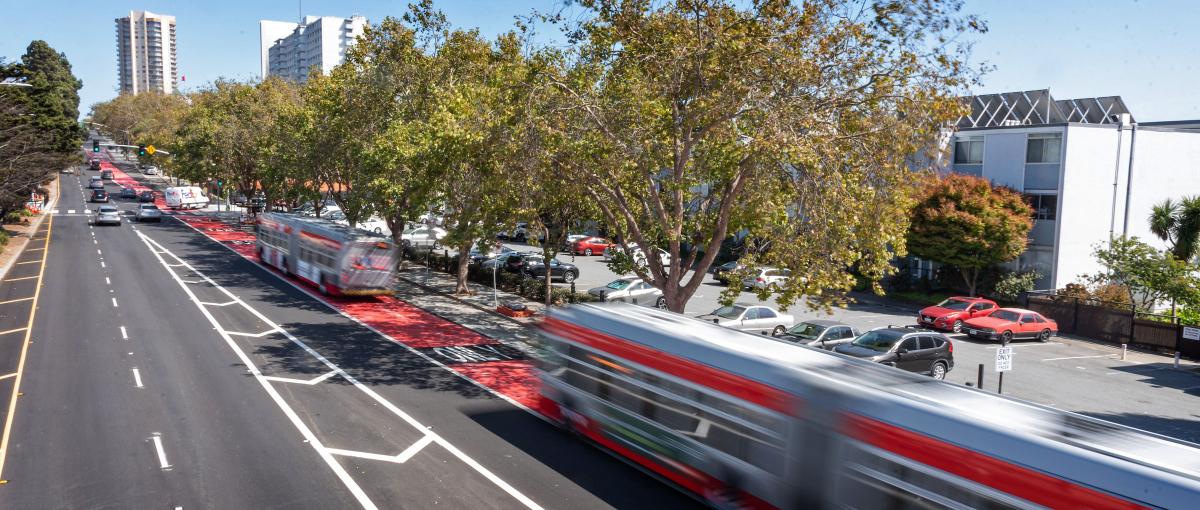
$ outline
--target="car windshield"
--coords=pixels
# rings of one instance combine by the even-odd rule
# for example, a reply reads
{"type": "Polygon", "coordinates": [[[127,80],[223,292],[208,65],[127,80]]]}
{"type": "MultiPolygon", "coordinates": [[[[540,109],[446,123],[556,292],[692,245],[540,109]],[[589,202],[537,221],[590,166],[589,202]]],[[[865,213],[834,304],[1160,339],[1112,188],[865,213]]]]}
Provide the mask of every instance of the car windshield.
{"type": "Polygon", "coordinates": [[[816,340],[826,328],[826,327],[815,324],[803,322],[787,330],[787,334],[809,340],[816,340]]]}
{"type": "Polygon", "coordinates": [[[868,332],[859,337],[852,342],[853,345],[873,350],[879,352],[886,352],[903,336],[897,333],[884,330],[877,330],[868,332]]]}
{"type": "Polygon", "coordinates": [[[109,206],[103,206],[99,208],[99,212],[102,213],[113,213],[117,212],[117,208],[109,206]]]}
{"type": "Polygon", "coordinates": [[[718,309],[713,312],[713,315],[728,319],[735,319],[740,318],[747,308],[734,305],[732,306],[725,306],[718,309]]]}
{"type": "Polygon", "coordinates": [[[734,270],[738,265],[738,261],[731,261],[726,263],[719,266],[720,269],[728,271],[734,270]]]}
{"type": "Polygon", "coordinates": [[[146,211],[153,210],[157,210],[157,207],[154,205],[145,204],[140,207],[143,210],[148,210],[146,211]]]}
{"type": "Polygon", "coordinates": [[[1018,321],[1019,315],[1018,313],[1013,311],[1007,310],[1000,310],[995,312],[988,317],[990,317],[1006,321],[1010,321],[1014,322],[1018,321]]]}
{"type": "Polygon", "coordinates": [[[951,310],[958,311],[964,311],[970,306],[971,302],[955,298],[951,298],[943,301],[937,305],[937,306],[951,310]]]}
{"type": "Polygon", "coordinates": [[[616,290],[623,290],[629,287],[633,282],[632,280],[620,279],[609,283],[605,288],[616,290]]]}

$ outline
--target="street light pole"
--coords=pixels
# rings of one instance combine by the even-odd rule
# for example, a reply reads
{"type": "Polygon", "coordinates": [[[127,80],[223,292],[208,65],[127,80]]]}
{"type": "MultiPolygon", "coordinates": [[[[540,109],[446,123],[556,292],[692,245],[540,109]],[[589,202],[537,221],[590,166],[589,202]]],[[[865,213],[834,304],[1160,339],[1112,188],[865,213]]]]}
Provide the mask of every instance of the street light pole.
{"type": "Polygon", "coordinates": [[[499,265],[498,263],[493,266],[493,306],[498,308],[498,301],[497,278],[497,272],[499,265]]]}

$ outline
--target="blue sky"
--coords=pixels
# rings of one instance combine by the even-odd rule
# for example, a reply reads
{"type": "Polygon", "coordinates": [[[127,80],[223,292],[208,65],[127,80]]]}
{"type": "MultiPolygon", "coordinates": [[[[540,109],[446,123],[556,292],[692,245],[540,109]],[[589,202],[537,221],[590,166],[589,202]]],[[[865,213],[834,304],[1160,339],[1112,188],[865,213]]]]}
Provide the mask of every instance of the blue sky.
{"type": "MultiPolygon", "coordinates": [[[[967,0],[967,10],[981,15],[990,25],[990,33],[976,38],[973,59],[996,66],[976,93],[1050,88],[1056,98],[1122,95],[1138,121],[1200,119],[1200,95],[1195,90],[1200,78],[1200,0],[967,0]]],[[[0,0],[0,55],[11,61],[20,57],[29,41],[42,38],[67,55],[83,83],[81,111],[85,114],[91,104],[114,97],[117,83],[114,19],[126,15],[132,9],[175,15],[178,23],[178,61],[185,91],[219,78],[256,79],[259,70],[258,23],[259,19],[294,20],[299,16],[300,2],[241,0],[115,2],[111,1],[0,0]]],[[[442,0],[435,2],[457,26],[479,27],[488,36],[510,28],[514,16],[538,9],[549,12],[559,8],[562,0],[442,0]]],[[[404,13],[405,1],[303,1],[304,15],[364,16],[373,22],[404,13]]]]}

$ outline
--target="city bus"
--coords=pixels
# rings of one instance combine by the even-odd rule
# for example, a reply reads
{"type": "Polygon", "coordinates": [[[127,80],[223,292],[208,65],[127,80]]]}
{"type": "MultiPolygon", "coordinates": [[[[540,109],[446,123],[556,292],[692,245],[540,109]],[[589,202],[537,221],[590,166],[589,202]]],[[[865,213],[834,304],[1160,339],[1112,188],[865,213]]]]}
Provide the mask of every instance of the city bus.
{"type": "Polygon", "coordinates": [[[331,295],[380,295],[391,294],[393,290],[397,252],[389,238],[328,220],[283,213],[265,213],[258,215],[255,226],[257,254],[262,262],[316,286],[321,293],[331,295]]]}
{"type": "Polygon", "coordinates": [[[541,396],[549,417],[567,429],[721,508],[983,508],[987,509],[1062,508],[1121,509],[1148,508],[1200,508],[1200,446],[836,354],[735,331],[666,311],[624,304],[586,304],[551,310],[541,324],[538,363],[541,396]]]}

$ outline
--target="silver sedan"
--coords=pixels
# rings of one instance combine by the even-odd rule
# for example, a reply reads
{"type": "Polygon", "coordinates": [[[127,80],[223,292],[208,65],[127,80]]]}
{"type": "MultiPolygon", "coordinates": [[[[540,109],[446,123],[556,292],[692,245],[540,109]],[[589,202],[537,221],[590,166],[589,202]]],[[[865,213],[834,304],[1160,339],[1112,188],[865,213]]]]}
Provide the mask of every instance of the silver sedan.
{"type": "Polygon", "coordinates": [[[773,336],[779,336],[794,324],[794,317],[789,314],[784,314],[773,308],[766,306],[739,303],[733,305],[721,307],[708,314],[698,316],[699,319],[710,321],[727,328],[754,333],[769,334],[773,336]]]}
{"type": "Polygon", "coordinates": [[[659,308],[666,308],[666,301],[661,290],[640,278],[632,277],[626,277],[617,279],[602,287],[596,287],[588,290],[588,294],[596,297],[605,302],[624,302],[659,308]]]}
{"type": "Polygon", "coordinates": [[[162,212],[153,204],[140,204],[135,216],[135,220],[139,222],[148,221],[161,221],[162,217],[162,212]]]}
{"type": "Polygon", "coordinates": [[[106,205],[98,207],[94,223],[97,225],[102,225],[106,224],[119,226],[122,223],[119,209],[115,206],[106,205]]]}

